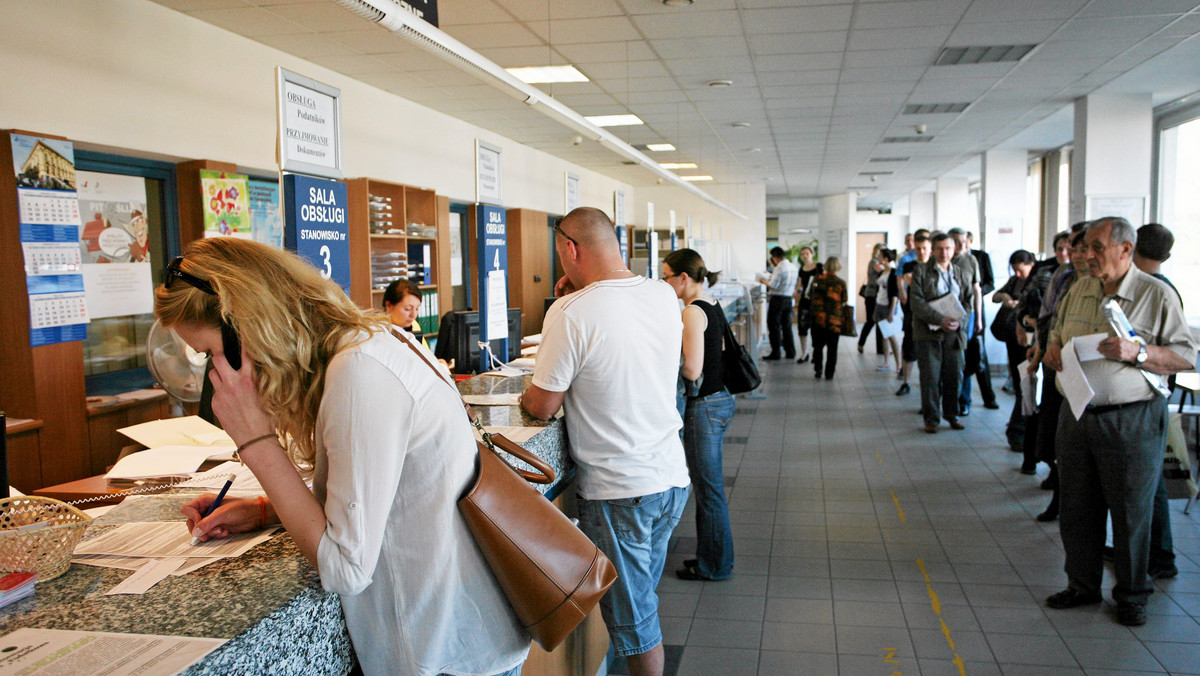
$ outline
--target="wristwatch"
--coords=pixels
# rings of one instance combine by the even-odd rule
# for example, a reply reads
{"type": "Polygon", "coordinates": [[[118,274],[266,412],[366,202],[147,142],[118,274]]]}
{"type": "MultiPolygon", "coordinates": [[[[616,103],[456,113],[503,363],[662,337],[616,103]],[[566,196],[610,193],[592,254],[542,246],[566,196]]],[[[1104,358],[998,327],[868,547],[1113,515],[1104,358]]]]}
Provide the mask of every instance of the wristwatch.
{"type": "Polygon", "coordinates": [[[1147,361],[1148,357],[1148,353],[1145,345],[1141,343],[1138,344],[1139,351],[1135,358],[1135,365],[1139,367],[1143,365],[1147,361]]]}

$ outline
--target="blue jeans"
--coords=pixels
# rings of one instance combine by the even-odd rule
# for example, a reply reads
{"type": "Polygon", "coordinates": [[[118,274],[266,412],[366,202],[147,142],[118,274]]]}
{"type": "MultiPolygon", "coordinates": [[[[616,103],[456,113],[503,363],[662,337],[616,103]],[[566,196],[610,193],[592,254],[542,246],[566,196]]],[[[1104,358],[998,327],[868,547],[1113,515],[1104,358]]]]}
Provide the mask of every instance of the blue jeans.
{"type": "Polygon", "coordinates": [[[653,649],[663,641],[657,610],[658,598],[655,592],[665,564],[668,542],[687,502],[688,488],[671,488],[659,493],[636,497],[607,500],[590,500],[579,498],[578,505],[580,528],[612,562],[619,578],[600,601],[601,611],[616,654],[622,656],[641,654],[653,649]]]}
{"type": "Polygon", "coordinates": [[[734,554],[727,499],[724,490],[723,463],[723,437],[734,416],[735,404],[734,397],[724,390],[705,397],[689,398],[684,418],[684,450],[696,500],[697,554],[697,568],[700,575],[713,580],[722,580],[731,577],[734,563],[734,554]]]}

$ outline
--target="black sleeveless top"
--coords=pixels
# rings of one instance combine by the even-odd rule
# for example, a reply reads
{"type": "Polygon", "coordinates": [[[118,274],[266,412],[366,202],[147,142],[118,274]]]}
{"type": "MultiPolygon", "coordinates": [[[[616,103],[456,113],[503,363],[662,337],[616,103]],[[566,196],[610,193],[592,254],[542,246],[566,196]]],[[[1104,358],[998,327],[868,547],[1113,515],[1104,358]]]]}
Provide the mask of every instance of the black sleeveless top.
{"type": "Polygon", "coordinates": [[[724,313],[718,304],[711,303],[697,298],[691,305],[700,309],[704,312],[707,318],[707,324],[704,334],[704,345],[703,380],[697,396],[702,397],[717,393],[724,389],[723,364],[722,357],[724,333],[726,322],[724,313]]]}

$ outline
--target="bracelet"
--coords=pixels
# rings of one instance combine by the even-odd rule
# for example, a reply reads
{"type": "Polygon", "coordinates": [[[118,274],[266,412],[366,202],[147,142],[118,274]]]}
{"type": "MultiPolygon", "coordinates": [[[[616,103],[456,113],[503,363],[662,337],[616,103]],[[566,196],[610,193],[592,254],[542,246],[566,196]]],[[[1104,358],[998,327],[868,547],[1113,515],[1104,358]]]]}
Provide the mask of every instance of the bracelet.
{"type": "Polygon", "coordinates": [[[274,438],[278,438],[276,433],[273,432],[266,434],[254,438],[238,446],[234,453],[239,454],[248,447],[261,441],[274,438]]]}
{"type": "Polygon", "coordinates": [[[258,496],[257,499],[260,509],[260,524],[259,529],[262,529],[266,527],[266,505],[265,500],[263,496],[258,496]]]}

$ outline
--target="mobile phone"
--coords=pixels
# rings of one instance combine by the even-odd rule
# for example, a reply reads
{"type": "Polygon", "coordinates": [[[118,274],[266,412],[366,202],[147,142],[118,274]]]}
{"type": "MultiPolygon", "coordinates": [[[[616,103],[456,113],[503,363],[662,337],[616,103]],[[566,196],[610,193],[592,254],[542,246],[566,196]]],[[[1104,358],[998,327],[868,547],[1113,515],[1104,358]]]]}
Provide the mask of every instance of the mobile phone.
{"type": "Polygon", "coordinates": [[[221,331],[223,346],[223,352],[226,359],[231,368],[239,371],[242,365],[240,339],[237,333],[228,323],[222,322],[221,327],[221,331]]]}

